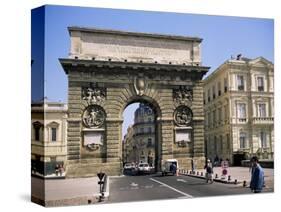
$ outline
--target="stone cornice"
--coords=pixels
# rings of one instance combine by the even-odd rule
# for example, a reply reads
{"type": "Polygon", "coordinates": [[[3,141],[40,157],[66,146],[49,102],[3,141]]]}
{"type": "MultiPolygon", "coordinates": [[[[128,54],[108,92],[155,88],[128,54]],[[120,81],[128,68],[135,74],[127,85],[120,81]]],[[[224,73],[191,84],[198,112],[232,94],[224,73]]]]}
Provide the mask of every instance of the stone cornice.
{"type": "Polygon", "coordinates": [[[129,31],[109,30],[105,29],[93,28],[80,27],[76,26],[72,26],[67,28],[70,34],[73,31],[83,32],[94,33],[106,34],[121,35],[125,36],[144,37],[152,38],[163,39],[175,40],[188,41],[192,41],[201,43],[203,39],[198,37],[183,36],[177,35],[162,34],[150,33],[131,32],[129,31]]]}
{"type": "MultiPolygon", "coordinates": [[[[129,70],[133,72],[134,70],[137,72],[140,70],[146,71],[151,70],[160,70],[167,71],[168,74],[170,70],[171,71],[175,71],[189,73],[199,73],[203,76],[205,74],[206,74],[210,67],[202,66],[196,66],[181,64],[183,65],[165,64],[154,63],[130,62],[108,61],[89,60],[75,59],[64,58],[60,58],[59,60],[63,67],[66,74],[68,74],[69,70],[76,69],[78,68],[76,67],[83,67],[84,70],[88,70],[86,69],[92,70],[92,68],[97,68],[95,69],[102,68],[114,69],[118,68],[119,71],[124,70],[129,70]]],[[[102,71],[105,73],[105,70],[102,71]]]]}

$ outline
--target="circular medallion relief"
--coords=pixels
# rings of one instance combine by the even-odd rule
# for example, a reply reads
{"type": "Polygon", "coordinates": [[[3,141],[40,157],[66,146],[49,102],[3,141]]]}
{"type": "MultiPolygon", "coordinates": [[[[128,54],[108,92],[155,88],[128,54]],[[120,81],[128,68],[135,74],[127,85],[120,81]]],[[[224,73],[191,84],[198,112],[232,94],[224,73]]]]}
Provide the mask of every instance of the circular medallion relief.
{"type": "Polygon", "coordinates": [[[96,128],[100,127],[104,124],[105,118],[105,113],[103,109],[99,106],[95,105],[90,105],[92,106],[88,106],[83,113],[83,122],[86,127],[91,128],[96,128]]]}
{"type": "Polygon", "coordinates": [[[187,126],[192,120],[192,112],[190,108],[185,106],[181,106],[177,107],[174,113],[174,120],[176,124],[176,125],[181,126],[187,126]]]}

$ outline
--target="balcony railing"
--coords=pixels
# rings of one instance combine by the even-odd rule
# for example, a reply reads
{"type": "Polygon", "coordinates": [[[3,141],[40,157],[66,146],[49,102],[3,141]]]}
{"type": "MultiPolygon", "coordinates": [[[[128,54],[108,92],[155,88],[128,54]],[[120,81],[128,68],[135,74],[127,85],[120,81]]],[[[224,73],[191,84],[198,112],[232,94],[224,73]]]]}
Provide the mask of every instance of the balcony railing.
{"type": "Polygon", "coordinates": [[[236,150],[239,152],[250,152],[250,148],[246,146],[247,147],[240,147],[236,150]]]}
{"type": "Polygon", "coordinates": [[[270,148],[268,147],[261,147],[259,148],[258,148],[257,152],[259,153],[270,152],[270,148]]]}
{"type": "Polygon", "coordinates": [[[243,123],[247,121],[247,119],[245,118],[238,118],[238,122],[243,123]]]}
{"type": "Polygon", "coordinates": [[[236,124],[247,124],[248,122],[248,118],[243,118],[233,117],[232,119],[231,117],[231,122],[229,123],[236,124]]]}
{"type": "Polygon", "coordinates": [[[151,136],[155,135],[155,132],[151,131],[153,132],[141,132],[133,134],[133,137],[147,135],[147,136],[151,136]]]}
{"type": "Polygon", "coordinates": [[[253,117],[253,123],[256,124],[265,124],[266,123],[273,124],[274,120],[274,118],[272,117],[253,117]]]}

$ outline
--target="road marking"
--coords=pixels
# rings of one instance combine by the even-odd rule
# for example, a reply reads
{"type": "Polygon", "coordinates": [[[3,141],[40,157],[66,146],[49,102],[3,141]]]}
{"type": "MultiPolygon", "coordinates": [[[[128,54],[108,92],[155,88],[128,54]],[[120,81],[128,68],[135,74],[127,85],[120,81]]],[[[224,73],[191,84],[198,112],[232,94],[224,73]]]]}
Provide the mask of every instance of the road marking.
{"type": "Polygon", "coordinates": [[[193,198],[193,196],[188,194],[181,191],[166,184],[160,181],[156,180],[152,178],[149,179],[160,184],[166,187],[171,189],[172,190],[177,192],[183,195],[188,198],[193,198]]]}
{"type": "Polygon", "coordinates": [[[131,186],[136,187],[139,185],[133,182],[129,185],[131,186]]]}
{"type": "Polygon", "coordinates": [[[177,181],[182,182],[188,182],[186,180],[182,179],[177,179],[177,181]]]}

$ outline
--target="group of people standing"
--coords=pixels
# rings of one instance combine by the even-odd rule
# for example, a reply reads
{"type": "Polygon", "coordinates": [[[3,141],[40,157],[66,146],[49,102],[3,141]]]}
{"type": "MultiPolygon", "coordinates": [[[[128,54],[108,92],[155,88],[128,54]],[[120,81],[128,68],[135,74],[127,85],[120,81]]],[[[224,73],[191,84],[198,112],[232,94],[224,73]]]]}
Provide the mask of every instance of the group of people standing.
{"type": "Polygon", "coordinates": [[[55,168],[55,172],[56,176],[60,175],[61,177],[64,171],[64,168],[62,164],[57,164],[55,168]]]}
{"type": "MultiPolygon", "coordinates": [[[[251,166],[250,165],[251,176],[250,187],[251,191],[255,193],[259,193],[261,192],[263,188],[265,183],[264,180],[264,172],[261,166],[258,162],[258,157],[255,156],[251,158],[250,162],[251,166]]],[[[206,169],[206,181],[208,184],[209,180],[212,184],[213,182],[213,166],[211,161],[209,160],[211,159],[207,159],[204,169],[206,169]]]]}

